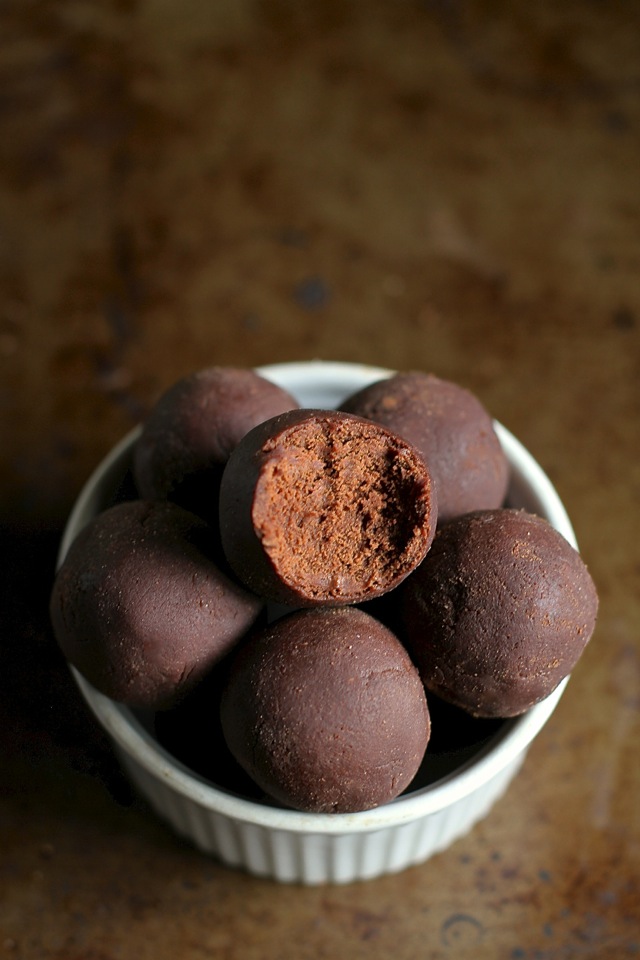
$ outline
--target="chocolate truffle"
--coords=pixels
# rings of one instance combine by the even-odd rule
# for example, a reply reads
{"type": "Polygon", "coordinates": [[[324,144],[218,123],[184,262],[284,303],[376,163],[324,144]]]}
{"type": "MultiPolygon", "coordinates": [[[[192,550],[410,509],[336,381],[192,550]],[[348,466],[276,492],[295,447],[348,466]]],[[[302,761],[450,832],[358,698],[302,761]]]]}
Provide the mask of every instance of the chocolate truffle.
{"type": "Polygon", "coordinates": [[[134,476],[140,496],[147,499],[169,499],[217,524],[218,491],[221,474],[229,455],[244,434],[261,421],[298,406],[294,398],[286,391],[250,369],[227,367],[211,367],[182,378],[161,396],[145,421],[134,451],[134,476]]]}
{"type": "Polygon", "coordinates": [[[403,585],[403,615],[407,648],[418,668],[426,688],[477,717],[508,717],[518,715],[550,694],[575,665],[593,632],[598,603],[595,587],[581,556],[546,520],[521,510],[500,509],[491,511],[480,511],[458,518],[440,528],[424,563],[403,585]]]}
{"type": "Polygon", "coordinates": [[[497,508],[503,505],[508,485],[509,465],[497,436],[492,419],[481,403],[471,392],[456,384],[423,372],[405,372],[376,382],[354,394],[341,404],[342,410],[376,421],[403,437],[415,447],[424,458],[433,475],[438,505],[438,518],[441,523],[472,510],[497,508]]]}
{"type": "Polygon", "coordinates": [[[434,536],[437,512],[429,470],[412,446],[378,424],[343,413],[323,410],[294,410],[271,419],[251,430],[232,452],[223,475],[220,494],[220,526],[223,548],[231,568],[250,589],[268,599],[291,606],[342,605],[374,597],[399,584],[422,560],[434,536]]]}
{"type": "Polygon", "coordinates": [[[74,540],[55,579],[50,607],[55,636],[66,658],[99,690],[113,699],[135,706],[154,708],[169,707],[191,689],[239,640],[255,622],[264,606],[263,601],[229,579],[210,558],[211,532],[204,521],[170,502],[136,500],[115,505],[93,519],[74,540]]]}
{"type": "Polygon", "coordinates": [[[409,656],[395,635],[373,618],[353,607],[296,611],[255,633],[235,654],[221,702],[221,721],[227,744],[238,762],[266,793],[285,806],[312,812],[342,813],[370,809],[391,800],[408,787],[420,765],[429,738],[430,722],[424,689],[409,656]]]}

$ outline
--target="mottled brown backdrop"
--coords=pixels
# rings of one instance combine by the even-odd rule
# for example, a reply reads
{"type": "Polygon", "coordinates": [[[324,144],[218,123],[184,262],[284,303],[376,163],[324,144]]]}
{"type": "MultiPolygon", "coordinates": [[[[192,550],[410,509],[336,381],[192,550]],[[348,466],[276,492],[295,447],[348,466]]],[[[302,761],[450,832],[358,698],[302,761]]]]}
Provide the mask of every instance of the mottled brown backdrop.
{"type": "Polygon", "coordinates": [[[0,792],[0,957],[41,960],[389,958],[618,958],[640,953],[640,776],[636,747],[640,730],[640,5],[632,2],[487,0],[4,0],[0,4],[0,519],[4,530],[2,746],[5,766],[0,792]],[[507,796],[472,834],[422,868],[347,890],[282,890],[223,869],[181,846],[128,792],[100,735],[91,731],[47,631],[46,602],[59,530],[79,487],[103,453],[143,416],[159,393],[181,374],[208,364],[254,364],[316,357],[429,370],[474,389],[491,411],[526,443],[550,474],[566,503],[602,599],[598,631],[554,717],[507,796]]]}

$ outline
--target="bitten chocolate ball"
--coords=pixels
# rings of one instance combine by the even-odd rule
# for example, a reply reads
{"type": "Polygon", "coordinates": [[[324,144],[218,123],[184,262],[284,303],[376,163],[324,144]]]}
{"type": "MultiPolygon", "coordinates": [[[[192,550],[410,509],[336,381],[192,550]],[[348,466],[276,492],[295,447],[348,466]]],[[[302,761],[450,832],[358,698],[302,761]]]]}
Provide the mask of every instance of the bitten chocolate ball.
{"type": "Polygon", "coordinates": [[[405,372],[376,382],[354,394],[341,404],[342,410],[376,421],[404,438],[414,446],[425,459],[433,475],[438,503],[438,519],[441,524],[456,516],[478,509],[492,509],[503,505],[509,480],[509,465],[497,436],[492,419],[478,399],[470,392],[459,385],[422,372],[405,372]]]}
{"type": "Polygon", "coordinates": [[[232,570],[252,590],[271,600],[292,606],[335,605],[351,603],[377,596],[401,582],[423,559],[435,532],[437,511],[429,471],[415,449],[380,425],[341,412],[296,410],[268,420],[248,433],[231,454],[222,479],[220,495],[220,526],[223,548],[232,570]]]}
{"type": "Polygon", "coordinates": [[[400,641],[375,619],[354,608],[331,609],[296,611],[255,634],[234,656],[221,704],[221,719],[226,742],[238,762],[264,791],[284,806],[312,812],[342,813],[370,809],[395,798],[410,784],[419,767],[428,742],[430,723],[425,693],[416,670],[400,641]]]}
{"type": "Polygon", "coordinates": [[[210,558],[211,531],[205,522],[172,503],[139,501],[118,504],[94,518],[74,540],[55,579],[50,606],[53,630],[64,655],[99,691],[116,700],[139,707],[166,708],[179,700],[216,664],[225,656],[255,622],[264,606],[263,601],[230,580],[210,558]]]}
{"type": "Polygon", "coordinates": [[[475,512],[450,522],[439,530],[427,558],[403,587],[403,614],[406,644],[427,689],[480,718],[517,716],[550,694],[575,666],[594,630],[598,601],[593,581],[578,552],[544,519],[521,510],[501,509],[475,512]]]}
{"type": "Polygon", "coordinates": [[[287,391],[250,369],[227,367],[211,367],[182,378],[162,395],[146,419],[134,451],[134,477],[141,497],[148,499],[169,499],[217,524],[218,491],[222,471],[231,452],[245,433],[262,421],[299,405],[287,391]]]}

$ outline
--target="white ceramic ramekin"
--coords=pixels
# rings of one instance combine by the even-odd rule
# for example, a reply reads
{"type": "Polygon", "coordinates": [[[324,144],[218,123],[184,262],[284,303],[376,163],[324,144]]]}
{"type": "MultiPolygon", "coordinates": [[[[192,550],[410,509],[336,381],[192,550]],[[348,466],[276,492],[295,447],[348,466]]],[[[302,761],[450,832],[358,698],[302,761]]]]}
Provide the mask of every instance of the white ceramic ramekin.
{"type": "MultiPolygon", "coordinates": [[[[310,884],[345,883],[399,871],[447,847],[486,814],[508,786],[524,759],[528,748],[553,711],[566,685],[566,679],[549,697],[518,718],[504,721],[497,730],[457,767],[429,785],[412,791],[377,809],[351,814],[312,814],[282,809],[239,797],[201,778],[172,757],[156,740],[141,717],[97,692],[71,667],[86,702],[111,739],[127,775],[158,815],[197,847],[227,864],[276,881],[310,884]]],[[[303,407],[336,407],[348,394],[390,373],[384,369],[344,363],[316,361],[265,366],[258,371],[292,392],[303,407]]],[[[500,423],[495,426],[511,465],[512,477],[508,502],[544,516],[573,546],[577,546],[569,518],[549,479],[524,447],[500,423]]],[[[82,526],[111,501],[127,473],[138,428],[122,440],[99,465],[82,490],[66,526],[60,548],[59,564],[82,526]]]]}

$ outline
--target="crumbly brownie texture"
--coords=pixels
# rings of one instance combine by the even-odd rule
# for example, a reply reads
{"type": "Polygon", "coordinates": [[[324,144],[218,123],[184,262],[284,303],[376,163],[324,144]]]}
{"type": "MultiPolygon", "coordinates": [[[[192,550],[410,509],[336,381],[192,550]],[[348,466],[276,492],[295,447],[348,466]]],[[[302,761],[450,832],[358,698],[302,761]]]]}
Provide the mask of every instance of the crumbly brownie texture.
{"type": "Polygon", "coordinates": [[[145,421],[134,451],[134,476],[140,496],[147,499],[169,499],[217,524],[218,491],[223,468],[231,452],[245,433],[261,421],[298,406],[294,398],[286,391],[250,369],[227,367],[210,367],[183,378],[170,387],[160,398],[145,421]]]}
{"type": "Polygon", "coordinates": [[[114,699],[135,706],[157,709],[171,706],[190,690],[239,640],[255,622],[264,607],[263,601],[230,580],[209,557],[211,531],[205,522],[172,503],[137,500],[119,504],[102,513],[79,533],[55,579],[50,608],[55,637],[68,660],[99,690],[114,699]]]}
{"type": "Polygon", "coordinates": [[[414,446],[424,458],[433,475],[438,503],[438,520],[442,523],[456,516],[478,509],[490,509],[502,506],[505,499],[509,476],[508,462],[500,444],[490,415],[474,395],[459,385],[422,372],[405,372],[377,382],[350,396],[341,406],[342,410],[376,421],[404,438],[414,446]]]}
{"type": "Polygon", "coordinates": [[[397,585],[421,562],[431,543],[436,527],[437,510],[429,471],[415,449],[380,425],[344,413],[322,410],[296,410],[274,418],[256,427],[241,441],[231,455],[223,475],[220,497],[220,529],[226,558],[238,577],[253,591],[273,601],[299,607],[348,604],[379,595],[397,585]]]}
{"type": "Polygon", "coordinates": [[[343,813],[370,809],[393,799],[410,784],[420,765],[429,738],[430,722],[424,688],[406,650],[394,635],[374,619],[356,608],[326,609],[296,611],[258,632],[235,653],[221,705],[221,719],[226,740],[237,761],[266,793],[285,806],[312,812],[343,813]]]}
{"type": "Polygon", "coordinates": [[[478,717],[508,717],[518,715],[550,694],[573,668],[594,630],[598,602],[594,584],[580,555],[549,523],[537,516],[513,508],[476,512],[449,522],[439,530],[424,564],[403,584],[402,594],[405,641],[427,689],[478,717]]]}

